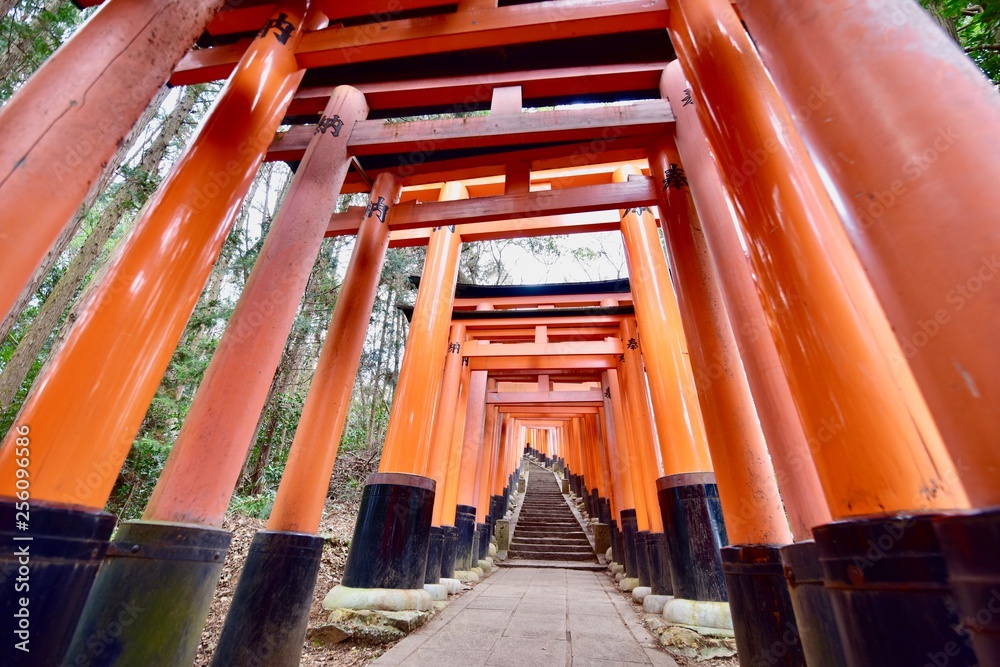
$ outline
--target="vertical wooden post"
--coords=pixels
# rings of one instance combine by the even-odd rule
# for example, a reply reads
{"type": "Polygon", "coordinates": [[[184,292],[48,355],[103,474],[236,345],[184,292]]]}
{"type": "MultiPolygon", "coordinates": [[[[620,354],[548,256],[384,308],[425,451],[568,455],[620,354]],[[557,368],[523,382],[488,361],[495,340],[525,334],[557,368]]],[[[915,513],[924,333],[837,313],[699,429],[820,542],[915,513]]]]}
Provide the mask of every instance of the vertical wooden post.
{"type": "Polygon", "coordinates": [[[477,507],[476,482],[484,448],[484,434],[486,413],[487,371],[473,371],[470,376],[466,413],[458,486],[455,525],[458,530],[458,547],[455,567],[463,571],[467,571],[476,566],[478,559],[478,543],[476,532],[477,507]]]}
{"type": "MultiPolygon", "coordinates": [[[[928,654],[951,642],[960,647],[959,663],[972,664],[972,651],[955,632],[943,576],[912,571],[907,581],[881,581],[878,574],[865,572],[864,589],[886,583],[892,590],[857,608],[859,582],[850,565],[886,532],[930,537],[930,515],[903,517],[883,513],[924,512],[969,505],[949,457],[941,444],[918,428],[920,413],[911,411],[897,384],[902,376],[885,357],[885,332],[858,272],[844,271],[858,262],[809,155],[738,17],[725,0],[669,0],[669,32],[683,68],[694,82],[691,99],[702,122],[732,198],[779,351],[833,516],[844,520],[814,529],[820,558],[843,558],[838,568],[825,569],[848,663],[861,665],[924,661],[928,654]],[[893,620],[876,631],[868,614],[893,620]],[[888,609],[909,608],[906,618],[893,615],[888,609]],[[939,595],[915,596],[912,591],[934,589],[939,595]],[[890,643],[876,637],[907,637],[890,643]]],[[[918,543],[896,540],[893,545],[907,549],[904,558],[941,558],[936,540],[920,538],[918,543]]],[[[885,557],[898,557],[892,548],[885,557]]]]}
{"type": "Polygon", "coordinates": [[[382,174],[375,181],[334,311],[278,489],[266,530],[256,533],[241,574],[213,659],[214,665],[247,664],[266,652],[273,664],[294,664],[299,660],[320,565],[324,541],[317,534],[359,364],[389,240],[388,220],[400,188],[391,176],[382,174]]]}
{"type": "MultiPolygon", "coordinates": [[[[370,608],[371,598],[369,593],[358,594],[355,589],[381,589],[373,594],[384,600],[383,604],[396,608],[425,609],[431,604],[430,594],[423,589],[427,575],[429,546],[433,538],[441,548],[440,535],[431,532],[436,481],[425,475],[436,408],[446,358],[461,239],[454,227],[437,227],[432,232],[393,403],[378,473],[371,475],[367,480],[342,582],[327,595],[326,604],[332,607],[370,608]]],[[[439,196],[440,201],[460,199],[469,195],[460,183],[445,183],[439,196]]],[[[439,561],[432,565],[431,578],[440,566],[439,561]]]]}
{"type": "MultiPolygon", "coordinates": [[[[693,106],[684,104],[684,90],[688,87],[678,65],[672,63],[664,73],[664,82],[677,116],[677,145],[684,167],[678,162],[675,170],[654,158],[650,161],[651,169],[656,169],[673,189],[687,181],[691,184],[689,191],[696,205],[701,225],[699,230],[691,229],[696,239],[703,237],[717,278],[722,301],[732,324],[731,328],[775,471],[776,480],[783,499],[793,539],[800,541],[811,539],[813,527],[829,521],[831,517],[784,371],[755,287],[749,265],[738,235],[728,199],[693,106]]],[[[711,381],[724,369],[712,366],[705,381],[711,381]]]]}
{"type": "MultiPolygon", "coordinates": [[[[305,19],[306,1],[292,0],[278,7],[288,27],[287,39],[278,38],[277,29],[265,29],[253,40],[197,135],[141,213],[127,242],[85,299],[83,312],[25,405],[21,418],[35,432],[32,493],[40,500],[91,507],[103,507],[150,402],[260,162],[302,76],[294,55],[305,19]]],[[[91,655],[88,640],[114,622],[122,607],[142,591],[149,596],[146,610],[105,648],[118,664],[189,665],[194,658],[230,534],[215,527],[137,522],[123,524],[111,549],[128,551],[105,562],[81,614],[69,651],[72,656],[91,655]],[[168,616],[165,597],[154,594],[161,587],[171,588],[170,608],[185,607],[185,614],[168,616]],[[193,546],[206,556],[190,561],[176,559],[193,546]],[[145,558],[149,551],[161,557],[145,558]]],[[[6,443],[0,453],[0,470],[13,464],[6,443]]]]}
{"type": "MultiPolygon", "coordinates": [[[[308,147],[210,363],[144,513],[147,520],[220,526],[252,441],[256,424],[332,213],[349,166],[347,142],[355,123],[368,115],[364,96],[354,88],[344,86],[336,88],[322,116],[343,124],[334,131],[316,132],[308,147]]],[[[364,328],[357,324],[368,320],[388,239],[386,217],[400,190],[391,178],[384,178],[376,189],[386,207],[379,218],[362,221],[353,269],[349,266],[342,296],[358,300],[357,309],[331,333],[349,340],[341,348],[347,396],[338,396],[344,407],[324,424],[337,444],[364,338],[364,328]],[[358,288],[358,262],[371,262],[362,287],[358,288]]],[[[316,513],[316,525],[292,528],[301,532],[315,532],[319,521],[316,513]]],[[[302,493],[311,492],[313,485],[296,484],[302,493]]],[[[322,491],[326,489],[321,466],[317,471],[322,491]]]]}
{"type": "Polygon", "coordinates": [[[54,243],[67,231],[66,226],[103,169],[184,54],[203,31],[225,0],[196,0],[180,3],[170,0],[110,0],[31,76],[0,111],[0,210],[5,211],[0,224],[0,251],[5,259],[0,266],[0,318],[6,316],[54,243]]]}
{"type": "MultiPolygon", "coordinates": [[[[746,654],[761,655],[782,641],[783,634],[798,626],[783,572],[778,547],[792,540],[772,466],[740,359],[728,316],[723,304],[688,188],[680,179],[684,171],[672,139],[665,139],[649,151],[650,170],[659,186],[661,219],[687,337],[709,440],[730,546],[721,549],[722,563],[738,643],[746,654]]],[[[788,655],[802,665],[806,664],[800,641],[788,647],[788,655]]]]}
{"type": "MultiPolygon", "coordinates": [[[[447,354],[448,336],[462,238],[454,227],[436,227],[432,232],[399,376],[379,468],[380,472],[404,472],[418,475],[426,458],[432,433],[434,410],[447,354]]],[[[469,194],[462,184],[451,182],[442,187],[439,202],[467,198],[469,194]]]]}
{"type": "Polygon", "coordinates": [[[958,46],[921,8],[903,0],[874,3],[828,2],[813,13],[784,0],[764,0],[742,10],[762,57],[819,167],[845,224],[848,235],[897,335],[902,352],[891,363],[911,366],[973,506],[1000,505],[1000,450],[986,443],[1000,442],[1000,422],[995,415],[1000,399],[1000,349],[992,344],[1000,311],[998,247],[1000,195],[991,176],[1000,170],[1000,156],[990,148],[1000,143],[1000,103],[994,87],[958,46]],[[847,47],[848,34],[858,48],[847,47]]]}
{"type": "Polygon", "coordinates": [[[671,3],[671,31],[682,64],[702,85],[692,88],[692,98],[719,163],[727,189],[740,206],[736,208],[758,281],[758,290],[770,313],[773,333],[799,409],[834,518],[883,511],[967,506],[961,485],[947,474],[952,467],[946,453],[935,451],[920,437],[871,331],[854,304],[830,256],[844,247],[832,238],[839,223],[788,115],[731,6],[721,0],[671,3]],[[715,120],[724,108],[742,110],[727,121],[726,140],[715,120]],[[763,163],[750,174],[743,168],[750,152],[764,156],[763,163]],[[692,35],[701,29],[709,39],[698,41],[692,35]],[[728,139],[733,133],[742,138],[741,145],[728,139]],[[862,443],[880,442],[877,448],[862,443]]]}

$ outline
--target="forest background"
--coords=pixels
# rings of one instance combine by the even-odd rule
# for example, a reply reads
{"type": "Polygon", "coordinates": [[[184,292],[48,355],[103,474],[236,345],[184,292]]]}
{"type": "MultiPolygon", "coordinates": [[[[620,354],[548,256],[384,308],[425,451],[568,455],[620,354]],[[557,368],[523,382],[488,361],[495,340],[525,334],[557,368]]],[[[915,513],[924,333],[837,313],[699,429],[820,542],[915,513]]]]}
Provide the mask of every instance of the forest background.
{"type": "MultiPolygon", "coordinates": [[[[136,215],[179,156],[221,88],[221,82],[161,90],[74,217],[70,230],[55,248],[14,311],[0,323],[0,434],[8,431],[46,359],[56,351],[76,317],[80,295],[128,235],[136,215]]],[[[107,509],[125,520],[139,517],[149,497],[290,182],[291,171],[284,163],[266,163],[258,172],[119,475],[107,509]]],[[[351,252],[354,237],[325,239],[266,399],[230,510],[263,519],[270,510],[351,252]]],[[[377,466],[406,339],[407,323],[396,304],[413,302],[415,294],[407,278],[421,273],[424,248],[407,248],[388,250],[329,493],[334,498],[356,498],[368,472],[377,466]]],[[[462,282],[504,284],[618,278],[627,273],[619,234],[588,235],[464,243],[459,274],[462,282]]],[[[95,11],[79,9],[69,0],[0,0],[0,105],[95,11]]],[[[1000,2],[971,3],[960,0],[920,0],[924,7],[996,84],[1000,84],[1000,2]]],[[[363,195],[340,197],[339,208],[363,203],[363,195]]]]}

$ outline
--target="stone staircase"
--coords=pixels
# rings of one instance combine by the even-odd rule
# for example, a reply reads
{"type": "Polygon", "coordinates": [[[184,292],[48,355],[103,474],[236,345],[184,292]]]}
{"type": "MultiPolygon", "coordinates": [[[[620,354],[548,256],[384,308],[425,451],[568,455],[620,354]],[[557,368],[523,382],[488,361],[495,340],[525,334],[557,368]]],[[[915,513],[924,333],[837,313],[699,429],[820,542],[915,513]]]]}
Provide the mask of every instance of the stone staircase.
{"type": "Polygon", "coordinates": [[[533,462],[529,462],[529,476],[519,515],[514,528],[508,555],[510,559],[596,562],[596,556],[580,524],[569,507],[554,474],[533,462]]]}

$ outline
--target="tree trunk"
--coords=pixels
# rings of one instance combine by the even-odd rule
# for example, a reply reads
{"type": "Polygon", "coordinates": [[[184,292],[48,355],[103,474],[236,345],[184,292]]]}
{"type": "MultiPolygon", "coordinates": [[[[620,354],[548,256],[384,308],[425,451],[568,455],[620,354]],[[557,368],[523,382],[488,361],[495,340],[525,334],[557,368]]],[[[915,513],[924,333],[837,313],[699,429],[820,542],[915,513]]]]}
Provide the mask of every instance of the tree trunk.
{"type": "Polygon", "coordinates": [[[151,103],[114,156],[104,169],[101,176],[91,189],[83,203],[70,224],[64,229],[35,272],[31,280],[24,288],[8,314],[0,322],[0,342],[6,339],[44,280],[79,230],[88,212],[94,205],[100,195],[110,184],[119,168],[142,134],[150,120],[155,116],[168,92],[165,86],[151,103]]]}
{"type": "Polygon", "coordinates": [[[50,29],[55,14],[67,0],[45,0],[42,6],[32,19],[31,24],[22,34],[11,40],[6,51],[0,58],[0,81],[7,80],[21,69],[32,56],[33,43],[38,35],[50,29]]]}
{"type": "Polygon", "coordinates": [[[374,428],[378,404],[380,399],[383,370],[383,362],[386,355],[385,350],[387,335],[390,328],[390,321],[395,319],[391,317],[392,313],[391,304],[394,298],[394,291],[390,286],[386,302],[387,306],[384,310],[381,325],[380,339],[376,352],[376,363],[373,375],[369,416],[366,440],[366,450],[370,452],[374,444],[374,428]]]}
{"type": "MultiPolygon", "coordinates": [[[[116,191],[111,201],[101,214],[94,228],[44,303],[19,344],[0,377],[0,405],[4,410],[9,406],[28,374],[32,365],[90,271],[94,263],[126,212],[133,206],[133,202],[146,200],[148,194],[137,181],[129,179],[116,191]]],[[[140,168],[147,174],[153,174],[164,157],[171,142],[184,134],[184,123],[201,93],[198,89],[188,88],[162,126],[158,135],[140,162],[140,168]]],[[[76,318],[78,304],[70,311],[53,347],[54,351],[76,318]]]]}
{"type": "Polygon", "coordinates": [[[6,18],[9,13],[19,4],[20,0],[0,0],[0,19],[6,18]]]}
{"type": "Polygon", "coordinates": [[[925,7],[926,11],[931,15],[932,19],[948,33],[956,43],[961,44],[957,26],[955,20],[947,16],[941,5],[939,0],[934,2],[926,2],[925,7]]]}

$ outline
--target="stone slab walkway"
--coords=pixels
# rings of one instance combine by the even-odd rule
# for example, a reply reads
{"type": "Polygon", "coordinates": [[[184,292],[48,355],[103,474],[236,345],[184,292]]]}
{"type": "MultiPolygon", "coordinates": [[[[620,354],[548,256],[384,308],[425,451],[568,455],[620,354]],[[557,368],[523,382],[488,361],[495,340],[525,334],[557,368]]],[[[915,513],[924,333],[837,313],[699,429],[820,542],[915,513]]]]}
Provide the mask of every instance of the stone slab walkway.
{"type": "Polygon", "coordinates": [[[503,665],[513,667],[652,665],[659,667],[677,667],[677,663],[656,647],[656,640],[645,630],[633,609],[604,573],[577,570],[540,568],[501,569],[456,600],[425,626],[404,639],[372,664],[380,666],[465,667],[484,665],[503,665]]]}

